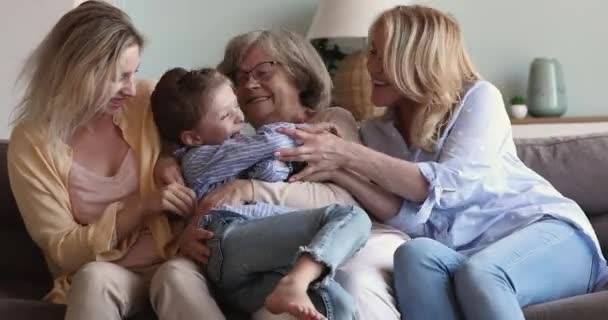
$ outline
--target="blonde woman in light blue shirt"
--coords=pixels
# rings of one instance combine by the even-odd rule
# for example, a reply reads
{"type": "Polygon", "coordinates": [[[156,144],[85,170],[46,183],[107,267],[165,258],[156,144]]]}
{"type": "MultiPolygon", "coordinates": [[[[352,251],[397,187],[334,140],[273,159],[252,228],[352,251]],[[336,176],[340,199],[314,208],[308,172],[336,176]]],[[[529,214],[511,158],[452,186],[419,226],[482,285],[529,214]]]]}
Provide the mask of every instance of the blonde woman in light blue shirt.
{"type": "Polygon", "coordinates": [[[390,107],[386,118],[367,122],[360,131],[366,146],[357,145],[326,134],[303,128],[297,130],[287,129],[282,131],[303,142],[300,147],[278,152],[283,161],[307,161],[309,166],[292,179],[310,181],[329,180],[349,190],[374,217],[407,233],[415,238],[401,246],[395,254],[394,277],[398,303],[404,319],[489,319],[502,320],[525,319],[521,307],[589,292],[605,284],[608,272],[595,233],[581,208],[573,201],[564,197],[548,182],[523,164],[517,155],[501,94],[491,83],[481,80],[466,52],[460,30],[454,19],[436,10],[420,6],[400,6],[382,13],[370,30],[371,45],[368,57],[368,68],[373,81],[372,99],[375,104],[390,107]]]}

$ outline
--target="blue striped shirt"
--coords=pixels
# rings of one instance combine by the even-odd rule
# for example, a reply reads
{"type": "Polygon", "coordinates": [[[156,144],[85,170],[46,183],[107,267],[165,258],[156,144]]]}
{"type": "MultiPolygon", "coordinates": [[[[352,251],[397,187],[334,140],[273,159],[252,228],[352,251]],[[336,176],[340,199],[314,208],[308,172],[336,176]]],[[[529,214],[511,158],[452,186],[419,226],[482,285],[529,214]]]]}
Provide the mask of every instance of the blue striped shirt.
{"type": "MultiPolygon", "coordinates": [[[[256,179],[273,182],[286,180],[293,169],[290,163],[286,163],[275,159],[274,153],[280,149],[297,147],[296,142],[290,137],[275,131],[280,127],[295,128],[296,124],[288,123],[276,123],[260,127],[253,136],[238,135],[227,140],[220,145],[203,145],[176,151],[183,154],[181,161],[181,169],[186,182],[195,192],[199,200],[212,190],[217,187],[241,177],[256,179]]],[[[254,203],[243,206],[231,206],[221,208],[254,218],[293,211],[289,208],[259,203],[254,203]]]]}

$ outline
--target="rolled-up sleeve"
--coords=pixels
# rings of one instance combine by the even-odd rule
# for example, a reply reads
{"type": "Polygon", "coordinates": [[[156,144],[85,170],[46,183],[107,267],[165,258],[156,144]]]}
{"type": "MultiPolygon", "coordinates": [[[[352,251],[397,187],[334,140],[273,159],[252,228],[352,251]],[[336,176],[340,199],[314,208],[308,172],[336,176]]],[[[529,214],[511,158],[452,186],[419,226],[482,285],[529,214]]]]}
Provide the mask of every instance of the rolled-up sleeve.
{"type": "Polygon", "coordinates": [[[427,197],[421,204],[404,199],[397,215],[391,219],[387,223],[402,230],[407,231],[427,222],[433,210],[453,208],[467,204],[483,182],[497,164],[507,147],[514,147],[512,140],[511,127],[500,92],[491,84],[483,82],[473,88],[466,96],[453,124],[450,128],[443,144],[438,144],[438,161],[429,161],[416,163],[421,173],[427,181],[429,186],[427,197]]]}

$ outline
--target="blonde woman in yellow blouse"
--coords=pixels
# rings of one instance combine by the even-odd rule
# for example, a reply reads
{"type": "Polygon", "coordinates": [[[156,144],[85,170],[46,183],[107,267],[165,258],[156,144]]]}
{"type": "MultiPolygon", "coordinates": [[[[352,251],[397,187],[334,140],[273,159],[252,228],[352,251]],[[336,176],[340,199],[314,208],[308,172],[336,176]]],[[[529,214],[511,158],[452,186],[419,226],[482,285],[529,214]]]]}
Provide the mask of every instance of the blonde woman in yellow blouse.
{"type": "MultiPolygon", "coordinates": [[[[25,95],[16,110],[15,125],[9,146],[8,161],[11,186],[29,234],[44,253],[54,280],[54,287],[45,299],[57,303],[67,303],[66,319],[121,319],[133,315],[147,304],[151,279],[160,265],[178,250],[168,217],[172,214],[186,216],[193,212],[194,192],[176,183],[157,189],[151,174],[160,152],[160,144],[149,107],[148,99],[152,83],[136,83],[134,78],[144,41],[124,12],[101,1],[86,2],[64,15],[33,53],[24,67],[25,95]]],[[[153,306],[159,314],[188,317],[184,313],[187,308],[180,299],[180,286],[166,286],[162,277],[154,276],[153,306]]],[[[219,310],[211,300],[209,310],[219,310]]]]}

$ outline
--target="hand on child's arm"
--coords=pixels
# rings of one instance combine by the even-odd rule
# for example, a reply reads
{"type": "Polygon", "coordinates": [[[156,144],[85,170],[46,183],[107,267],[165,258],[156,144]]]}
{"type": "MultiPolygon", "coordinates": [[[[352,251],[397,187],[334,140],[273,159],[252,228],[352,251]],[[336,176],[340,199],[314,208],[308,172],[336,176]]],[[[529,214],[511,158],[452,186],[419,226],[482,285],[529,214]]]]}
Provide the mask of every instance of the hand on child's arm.
{"type": "Polygon", "coordinates": [[[253,186],[250,180],[239,179],[225,184],[213,190],[198,202],[197,214],[206,214],[210,209],[224,205],[241,205],[253,201],[253,186]]]}
{"type": "Polygon", "coordinates": [[[122,208],[118,211],[116,221],[116,235],[117,243],[121,241],[145,222],[150,217],[166,212],[187,218],[193,214],[196,202],[196,196],[192,190],[178,183],[173,183],[162,188],[154,192],[150,192],[142,197],[135,195],[128,197],[123,203],[122,208]]]}

